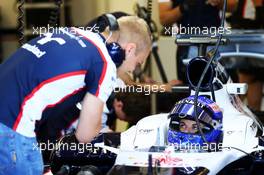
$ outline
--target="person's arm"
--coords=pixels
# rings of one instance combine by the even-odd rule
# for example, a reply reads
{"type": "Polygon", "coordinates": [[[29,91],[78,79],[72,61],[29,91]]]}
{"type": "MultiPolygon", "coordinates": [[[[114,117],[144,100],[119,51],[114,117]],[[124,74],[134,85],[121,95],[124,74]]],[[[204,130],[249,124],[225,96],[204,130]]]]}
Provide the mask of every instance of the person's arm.
{"type": "Polygon", "coordinates": [[[92,57],[88,57],[91,62],[84,79],[86,93],[82,101],[82,107],[75,135],[78,141],[85,143],[90,142],[99,132],[101,128],[101,118],[103,113],[103,109],[104,105],[114,89],[116,81],[116,69],[114,63],[112,63],[106,49],[99,51],[96,47],[92,54],[91,52],[92,57]]]}
{"type": "Polygon", "coordinates": [[[97,97],[87,92],[82,103],[82,109],[80,115],[79,121],[76,132],[75,134],[78,141],[82,143],[86,143],[91,141],[99,132],[101,128],[101,117],[102,115],[104,102],[97,97]]]}
{"type": "Polygon", "coordinates": [[[171,1],[169,2],[160,2],[159,5],[159,13],[160,23],[165,26],[167,25],[171,25],[176,22],[179,21],[182,16],[182,14],[179,7],[180,6],[176,6],[175,8],[172,7],[172,3],[171,1]]]}

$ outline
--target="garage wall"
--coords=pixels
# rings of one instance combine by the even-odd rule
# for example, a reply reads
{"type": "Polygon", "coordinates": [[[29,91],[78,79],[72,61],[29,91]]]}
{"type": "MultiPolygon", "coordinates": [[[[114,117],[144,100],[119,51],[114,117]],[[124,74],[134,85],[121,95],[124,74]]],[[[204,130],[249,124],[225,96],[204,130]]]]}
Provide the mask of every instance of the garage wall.
{"type": "Polygon", "coordinates": [[[17,24],[16,22],[17,16],[16,0],[0,0],[0,24],[1,28],[15,28],[17,24]]]}
{"type": "Polygon", "coordinates": [[[87,23],[90,20],[104,13],[108,12],[119,11],[123,11],[129,13],[133,13],[133,5],[135,1],[133,0],[96,0],[98,1],[92,0],[74,0],[70,1],[72,13],[72,20],[74,25],[83,25],[87,23]]]}
{"type": "MultiPolygon", "coordinates": [[[[17,26],[17,11],[16,0],[0,0],[0,25],[1,29],[15,29],[17,26]]],[[[1,36],[0,41],[1,47],[0,45],[2,54],[0,59],[4,59],[11,55],[18,47],[19,45],[17,39],[17,37],[13,35],[4,35],[6,36],[1,36]]]]}
{"type": "MultiPolygon", "coordinates": [[[[86,24],[97,15],[98,1],[90,0],[73,0],[69,2],[71,9],[71,18],[74,26],[81,26],[86,24]]],[[[106,7],[99,7],[104,9],[106,7]]]]}

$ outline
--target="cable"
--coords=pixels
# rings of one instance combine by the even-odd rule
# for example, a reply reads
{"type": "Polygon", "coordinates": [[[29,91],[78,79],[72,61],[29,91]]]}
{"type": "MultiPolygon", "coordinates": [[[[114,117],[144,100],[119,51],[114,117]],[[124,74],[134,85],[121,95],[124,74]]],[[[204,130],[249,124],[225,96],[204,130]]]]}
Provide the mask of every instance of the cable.
{"type": "Polygon", "coordinates": [[[146,22],[150,23],[151,22],[152,14],[152,5],[153,1],[152,0],[148,0],[147,3],[147,19],[148,21],[146,22]]]}
{"type": "Polygon", "coordinates": [[[222,147],[222,149],[225,148],[237,150],[241,152],[250,157],[255,159],[255,157],[243,150],[235,147],[230,146],[232,147],[222,147]]]}
{"type": "MultiPolygon", "coordinates": [[[[208,143],[202,130],[200,126],[200,123],[197,115],[198,113],[197,109],[198,105],[198,97],[201,85],[203,80],[204,80],[205,74],[206,74],[208,70],[210,65],[211,65],[217,54],[216,54],[219,48],[220,43],[222,39],[222,33],[220,33],[217,42],[215,46],[214,52],[213,52],[212,56],[208,62],[201,76],[197,86],[195,90],[194,103],[195,118],[199,132],[200,133],[202,138],[204,142],[208,144],[208,143]]],[[[224,0],[224,2],[223,6],[221,22],[220,27],[223,28],[224,26],[225,17],[227,2],[227,0],[224,0]]]]}
{"type": "Polygon", "coordinates": [[[25,15],[24,10],[24,6],[23,8],[25,1],[26,0],[19,0],[18,11],[19,15],[18,16],[18,21],[19,25],[18,28],[19,38],[19,42],[21,46],[24,44],[25,40],[24,29],[25,29],[24,16],[25,15]]]}
{"type": "Polygon", "coordinates": [[[136,9],[135,9],[137,16],[145,20],[147,23],[149,27],[150,31],[152,35],[152,38],[153,42],[157,41],[159,37],[159,34],[158,29],[156,24],[152,19],[152,0],[148,0],[147,3],[147,8],[139,5],[140,4],[136,4],[136,9]]]}
{"type": "Polygon", "coordinates": [[[51,11],[50,17],[48,23],[49,25],[53,27],[57,27],[58,23],[59,23],[60,13],[61,5],[63,2],[63,0],[55,0],[56,9],[55,7],[55,9],[51,11]]]}
{"type": "Polygon", "coordinates": [[[211,82],[209,86],[211,92],[212,98],[213,101],[216,102],[215,94],[213,84],[211,82]]]}

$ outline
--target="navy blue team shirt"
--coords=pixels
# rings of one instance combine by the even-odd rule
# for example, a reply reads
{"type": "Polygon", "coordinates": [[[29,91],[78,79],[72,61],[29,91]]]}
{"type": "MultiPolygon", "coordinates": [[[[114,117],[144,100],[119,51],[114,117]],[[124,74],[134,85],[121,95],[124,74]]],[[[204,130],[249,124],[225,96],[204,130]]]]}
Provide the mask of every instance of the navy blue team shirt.
{"type": "Polygon", "coordinates": [[[81,101],[86,93],[89,92],[105,102],[111,93],[115,85],[116,75],[116,68],[109,55],[104,42],[99,34],[94,33],[75,28],[62,28],[53,33],[48,33],[42,36],[36,38],[25,44],[18,50],[0,66],[0,122],[8,127],[21,134],[28,137],[35,137],[35,122],[41,119],[43,113],[57,106],[66,109],[81,101]]]}

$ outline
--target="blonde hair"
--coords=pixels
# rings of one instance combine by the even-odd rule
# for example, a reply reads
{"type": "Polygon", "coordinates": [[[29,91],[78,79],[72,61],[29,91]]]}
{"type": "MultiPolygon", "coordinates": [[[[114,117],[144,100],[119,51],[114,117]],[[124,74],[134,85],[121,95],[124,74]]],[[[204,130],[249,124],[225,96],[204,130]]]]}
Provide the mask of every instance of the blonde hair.
{"type": "Polygon", "coordinates": [[[137,47],[136,49],[136,53],[138,53],[142,51],[150,51],[151,49],[152,42],[151,39],[151,33],[149,28],[146,22],[142,19],[136,16],[126,16],[122,17],[117,20],[119,25],[119,35],[120,33],[119,40],[121,42],[130,42],[135,43],[137,47]]]}

